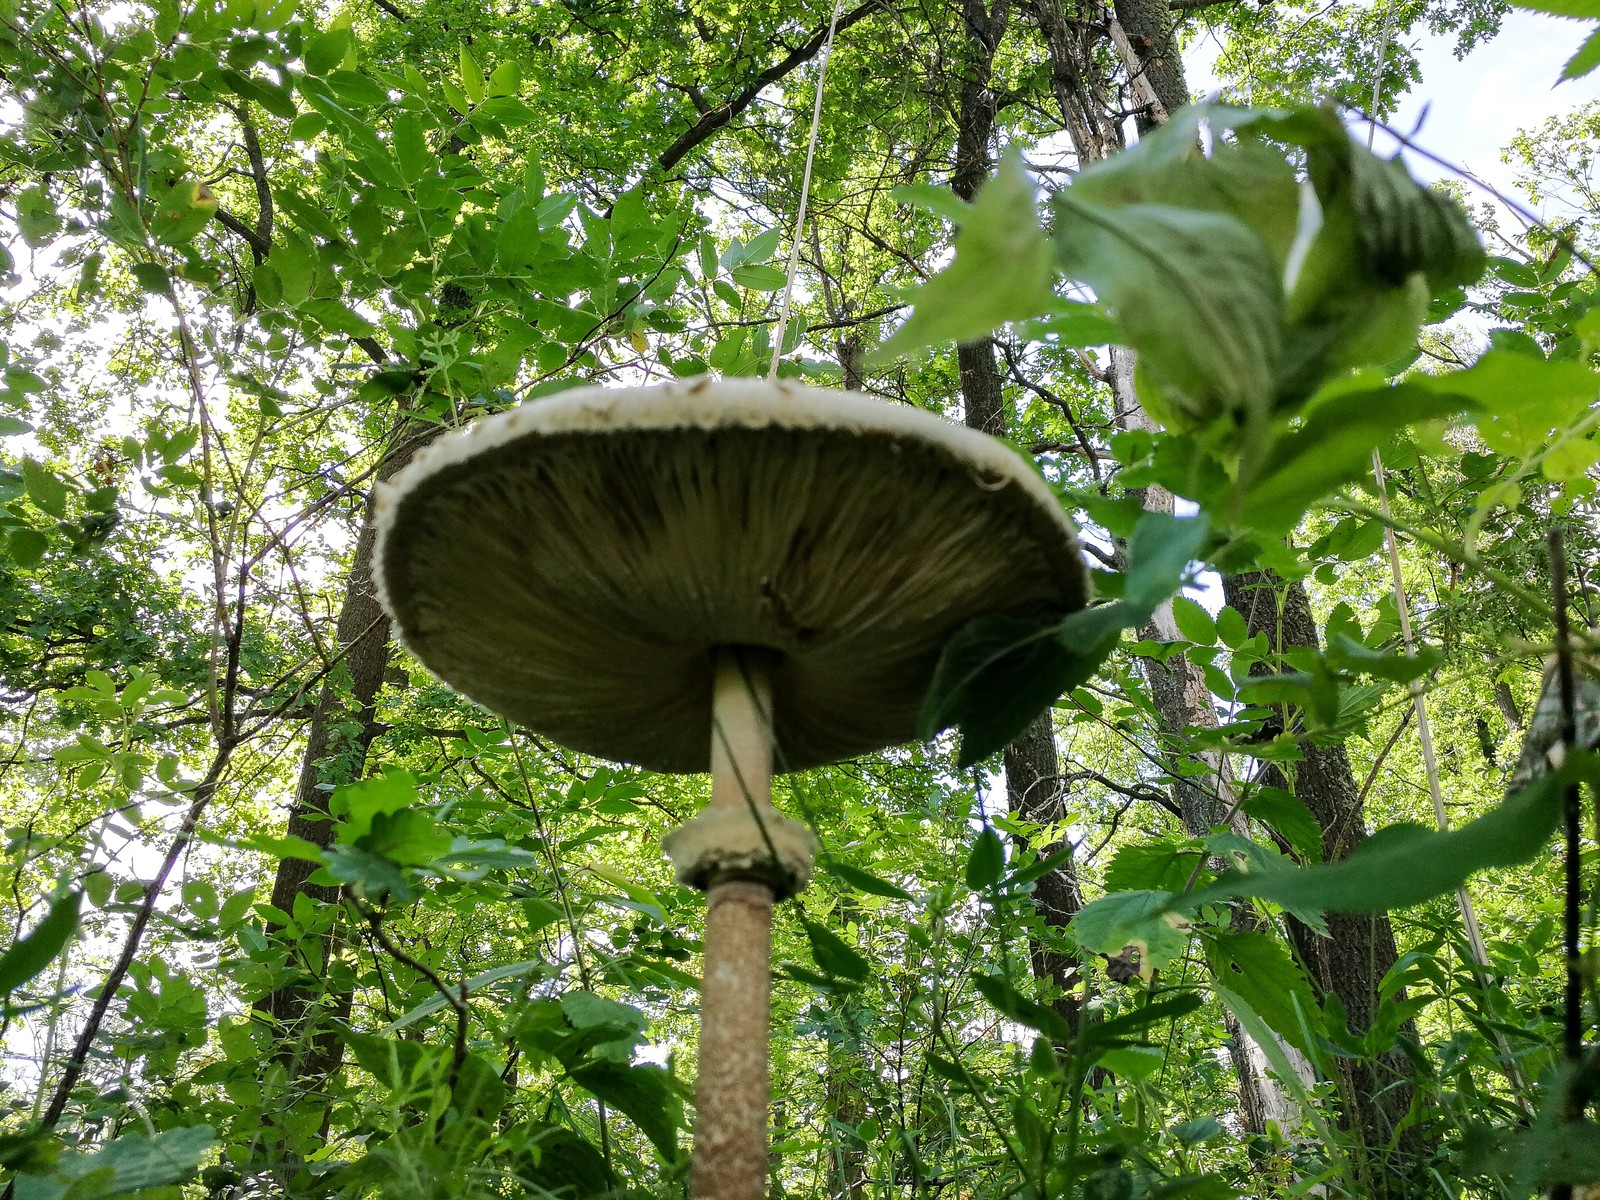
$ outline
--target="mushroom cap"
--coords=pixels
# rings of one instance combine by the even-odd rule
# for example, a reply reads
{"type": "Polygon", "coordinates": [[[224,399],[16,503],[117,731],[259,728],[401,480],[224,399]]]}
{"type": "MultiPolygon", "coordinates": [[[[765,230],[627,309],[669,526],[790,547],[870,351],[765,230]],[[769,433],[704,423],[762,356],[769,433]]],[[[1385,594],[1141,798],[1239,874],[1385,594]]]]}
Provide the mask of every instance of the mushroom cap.
{"type": "Polygon", "coordinates": [[[1044,481],[1009,446],[918,409],[850,393],[753,380],[697,380],[645,388],[573,390],[486,418],[427,447],[378,494],[376,575],[379,595],[403,642],[436,676],[486,706],[572,749],[665,772],[702,772],[709,764],[714,649],[758,646],[776,652],[772,681],[776,770],[801,770],[910,740],[942,646],[968,619],[991,612],[1047,622],[1086,605],[1089,587],[1073,525],[1044,481]]]}

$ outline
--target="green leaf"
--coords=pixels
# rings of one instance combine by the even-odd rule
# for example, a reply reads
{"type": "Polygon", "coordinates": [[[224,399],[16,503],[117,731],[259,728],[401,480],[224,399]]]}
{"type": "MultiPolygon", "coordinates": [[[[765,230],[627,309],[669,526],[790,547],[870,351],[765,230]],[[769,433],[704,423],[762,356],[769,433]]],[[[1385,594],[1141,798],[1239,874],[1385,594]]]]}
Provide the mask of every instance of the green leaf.
{"type": "Polygon", "coordinates": [[[537,1150],[537,1162],[518,1171],[518,1184],[535,1194],[565,1197],[597,1197],[612,1194],[615,1181],[605,1155],[589,1141],[563,1126],[528,1122],[521,1127],[518,1134],[537,1150]]]}
{"type": "Polygon", "coordinates": [[[1000,975],[974,971],[970,976],[973,986],[996,1011],[1011,1020],[1035,1030],[1057,1044],[1070,1044],[1073,1040],[1073,1031],[1065,1019],[1053,1009],[1022,995],[1008,979],[1000,975]]]}
{"type": "Polygon", "coordinates": [[[350,44],[351,32],[348,28],[334,28],[308,35],[303,45],[302,57],[306,73],[315,76],[326,75],[340,65],[350,44]]]}
{"type": "Polygon", "coordinates": [[[1137,891],[1141,890],[1179,892],[1186,886],[1202,856],[1199,850],[1191,846],[1181,846],[1171,842],[1162,841],[1127,845],[1119,849],[1106,871],[1105,886],[1108,893],[1137,891]]]}
{"type": "Polygon", "coordinates": [[[1561,812],[1561,785],[1569,775],[1565,771],[1541,776],[1485,815],[1457,829],[1443,832],[1408,823],[1387,827],[1364,840],[1348,858],[1326,865],[1248,875],[1231,874],[1189,896],[1184,906],[1191,910],[1205,903],[1247,895],[1288,906],[1299,905],[1329,912],[1382,911],[1408,907],[1457,888],[1477,870],[1518,865],[1545,848],[1561,812]]]}
{"type": "MultiPolygon", "coordinates": [[[[1600,30],[1596,30],[1583,43],[1564,66],[1559,78],[1562,81],[1584,77],[1593,72],[1600,63],[1600,30]]],[[[1595,8],[1600,10],[1600,4],[1595,4],[1595,8]]],[[[1600,11],[1594,15],[1600,16],[1600,11]]]]}
{"type": "Polygon", "coordinates": [[[729,272],[730,277],[738,286],[753,290],[770,291],[782,290],[786,283],[786,275],[784,271],[771,266],[742,265],[733,267],[729,272]]]}
{"type": "Polygon", "coordinates": [[[83,892],[74,891],[54,901],[46,915],[33,930],[21,937],[0,955],[0,996],[8,995],[46,969],[71,939],[77,930],[83,892]]]}
{"type": "MultiPolygon", "coordinates": [[[[390,102],[389,90],[383,83],[367,74],[357,71],[340,70],[329,74],[326,82],[337,100],[350,109],[356,109],[387,106],[390,102]]],[[[373,154],[369,152],[362,156],[368,158],[378,157],[373,154]]]]}
{"type": "Polygon", "coordinates": [[[1217,630],[1215,622],[1208,611],[1197,602],[1185,596],[1174,596],[1172,602],[1172,615],[1179,632],[1189,641],[1201,646],[1213,646],[1217,639],[1217,630]]]}
{"type": "Polygon", "coordinates": [[[1116,955],[1129,945],[1139,948],[1145,971],[1161,970],[1177,960],[1187,947],[1188,935],[1185,923],[1173,917],[1168,910],[1173,897],[1168,891],[1141,890],[1111,894],[1089,903],[1076,914],[1067,930],[1079,945],[1090,952],[1116,955]]]}
{"type": "Polygon", "coordinates": [[[343,786],[336,790],[330,803],[332,814],[346,818],[339,829],[339,840],[350,845],[373,832],[375,817],[396,814],[419,801],[415,782],[410,773],[395,767],[386,767],[382,773],[357,783],[343,786]]]}
{"type": "Polygon", "coordinates": [[[898,203],[919,207],[951,223],[959,228],[971,218],[973,207],[948,188],[925,183],[902,184],[892,189],[891,197],[898,203]]]}
{"type": "Polygon", "coordinates": [[[487,94],[493,97],[502,97],[515,96],[520,89],[522,80],[521,67],[514,61],[507,61],[494,68],[487,79],[487,94]]]}
{"type": "Polygon", "coordinates": [[[1248,626],[1242,614],[1232,607],[1225,607],[1217,614],[1216,621],[1219,636],[1224,645],[1233,650],[1239,649],[1249,638],[1248,626]]]}
{"type": "Polygon", "coordinates": [[[1095,1064],[1119,1077],[1137,1080],[1144,1080],[1161,1068],[1166,1058],[1164,1050],[1155,1046],[1124,1046],[1102,1052],[1095,1064]]]}
{"type": "Polygon", "coordinates": [[[28,497],[43,511],[52,516],[61,517],[65,514],[69,492],[67,485],[52,472],[32,459],[25,459],[22,464],[23,484],[28,497]]]}
{"type": "Polygon", "coordinates": [[[985,825],[971,846],[965,869],[965,880],[970,890],[979,891],[992,887],[1000,878],[1004,869],[1004,852],[1002,843],[992,827],[985,825]]]}
{"type": "Polygon", "coordinates": [[[11,531],[5,542],[7,553],[18,567],[30,567],[38,564],[43,558],[48,549],[49,541],[45,534],[37,530],[29,528],[18,528],[11,531]]]}
{"type": "Polygon", "coordinates": [[[486,98],[486,82],[481,69],[465,44],[462,44],[459,54],[459,63],[461,86],[469,102],[475,105],[486,98]]]}
{"type": "Polygon", "coordinates": [[[1181,992],[1164,996],[1132,1011],[1088,1025],[1084,1032],[1084,1041],[1091,1046],[1128,1038],[1153,1025],[1168,1020],[1175,1020],[1201,1007],[1205,1001],[1196,992],[1181,992]]]}
{"type": "Polygon", "coordinates": [[[666,1161],[675,1163],[679,1157],[677,1134],[684,1126],[682,1097],[676,1079],[662,1067],[650,1064],[629,1065],[615,1062],[601,1062],[577,1067],[569,1071],[570,1078],[601,1101],[627,1115],[649,1139],[666,1161]]]}
{"type": "Polygon", "coordinates": [[[298,116],[298,109],[288,89],[276,83],[256,77],[247,76],[236,70],[224,68],[219,72],[220,78],[235,95],[258,104],[273,115],[292,122],[298,116]]]}
{"type": "Polygon", "coordinates": [[[1471,368],[1445,375],[1414,377],[1414,386],[1462,396],[1476,403],[1485,415],[1478,420],[1479,432],[1490,449],[1510,456],[1528,456],[1548,442],[1556,430],[1576,421],[1600,392],[1600,377],[1581,360],[1549,360],[1496,347],[1483,354],[1471,368]]]}
{"type": "Polygon", "coordinates": [[[830,871],[845,883],[863,892],[894,899],[911,900],[912,896],[902,888],[874,874],[834,859],[830,864],[830,871]]]}
{"type": "Polygon", "coordinates": [[[810,944],[814,961],[819,969],[831,979],[856,984],[864,983],[870,976],[871,970],[867,960],[855,947],[851,946],[826,926],[807,917],[801,916],[810,944]]]}
{"type": "Polygon", "coordinates": [[[1206,937],[1206,955],[1214,976],[1231,992],[1246,1002],[1283,1039],[1315,1062],[1323,1020],[1309,982],[1279,938],[1267,933],[1251,931],[1215,931],[1206,937]]]}
{"type": "Polygon", "coordinates": [[[1107,345],[1117,341],[1119,327],[1098,305],[1071,301],[1057,300],[1053,311],[1036,319],[1020,323],[1017,327],[1018,335],[1030,341],[1050,337],[1058,347],[1067,348],[1107,345]]]}
{"type": "Polygon", "coordinates": [[[1322,860],[1322,829],[1305,803],[1287,791],[1279,788],[1263,787],[1251,795],[1243,804],[1243,810],[1250,818],[1263,822],[1286,840],[1302,861],[1316,863],[1322,860]]]}
{"type": "Polygon", "coordinates": [[[408,808],[396,813],[379,812],[372,815],[369,832],[355,841],[355,846],[403,866],[422,866],[433,862],[449,850],[452,836],[439,826],[431,814],[418,808],[408,808]]]}
{"type": "Polygon", "coordinates": [[[1274,444],[1270,467],[1247,489],[1241,519],[1251,527],[1273,534],[1287,532],[1303,517],[1308,507],[1342,485],[1371,474],[1373,451],[1391,444],[1399,432],[1416,423],[1450,417],[1468,406],[1459,394],[1447,394],[1408,383],[1350,393],[1337,391],[1315,402],[1302,427],[1274,444]]]}
{"type": "Polygon", "coordinates": [[[1132,625],[1143,625],[1165,601],[1180,589],[1190,564],[1199,558],[1210,536],[1210,525],[1204,514],[1183,518],[1160,512],[1146,512],[1140,519],[1129,542],[1123,602],[1133,614],[1132,625]]]}
{"type": "Polygon", "coordinates": [[[926,739],[950,725],[960,726],[962,740],[957,763],[964,768],[1001,750],[1058,696],[1088,679],[1110,653],[1122,629],[1129,623],[1127,610],[1122,605],[1103,605],[1072,614],[1055,626],[1042,626],[999,614],[982,615],[963,626],[943,649],[921,713],[920,736],[926,739]]]}
{"type": "Polygon", "coordinates": [[[1062,272],[1091,286],[1119,325],[1124,342],[1139,352],[1143,368],[1159,387],[1158,415],[1176,425],[1203,425],[1223,414],[1266,413],[1271,407],[1282,341],[1282,287],[1265,242],[1242,221],[1225,215],[1158,204],[1111,206],[1078,199],[1069,187],[1056,195],[1055,247],[1062,272]]]}
{"type": "Polygon", "coordinates": [[[18,1200],[61,1196],[112,1197],[180,1183],[194,1173],[211,1153],[216,1141],[214,1131],[208,1124],[167,1130],[148,1136],[142,1133],[124,1133],[91,1153],[69,1152],[61,1155],[48,1176],[25,1176],[17,1180],[18,1200]],[[51,1184],[79,1181],[79,1186],[57,1191],[51,1184]]]}
{"type": "Polygon", "coordinates": [[[983,337],[1005,323],[1039,315],[1055,306],[1051,254],[1036,211],[1033,185],[1022,166],[1020,153],[1006,154],[995,177],[982,188],[955,239],[953,263],[917,290],[913,315],[871,359],[879,366],[927,345],[952,341],[964,342],[983,337]]]}
{"type": "Polygon", "coordinates": [[[1600,18],[1600,0],[1512,0],[1516,7],[1568,18],[1600,18]]]}
{"type": "Polygon", "coordinates": [[[744,249],[745,263],[752,265],[766,263],[776,252],[784,236],[784,230],[775,228],[763,232],[748,242],[744,249]]]}
{"type": "Polygon", "coordinates": [[[159,295],[169,295],[171,290],[169,277],[166,268],[157,263],[147,262],[138,262],[131,265],[131,270],[141,289],[149,293],[159,295]]]}

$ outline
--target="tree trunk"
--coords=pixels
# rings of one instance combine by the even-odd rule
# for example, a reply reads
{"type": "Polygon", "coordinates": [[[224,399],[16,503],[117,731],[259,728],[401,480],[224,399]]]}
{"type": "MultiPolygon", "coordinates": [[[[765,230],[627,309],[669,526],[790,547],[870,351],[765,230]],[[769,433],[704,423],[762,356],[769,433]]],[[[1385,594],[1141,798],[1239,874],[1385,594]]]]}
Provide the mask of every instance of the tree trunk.
{"type": "MultiPolygon", "coordinates": [[[[334,828],[327,809],[332,787],[360,779],[376,728],[373,715],[389,658],[390,624],[377,599],[372,572],[375,545],[374,498],[369,498],[335,628],[338,647],[345,657],[323,682],[309,726],[296,790],[285,832],[325,849],[330,843],[334,828]]],[[[260,1003],[285,1032],[285,1058],[291,1065],[296,1089],[312,1085],[337,1068],[342,1058],[342,1041],[330,1023],[317,1029],[316,990],[296,981],[276,989],[260,1003]]],[[[338,889],[309,882],[317,865],[298,858],[283,858],[277,869],[270,903],[292,916],[298,896],[306,895],[318,903],[331,903],[338,899],[338,889]]],[[[435,426],[402,425],[375,476],[380,483],[394,476],[438,430],[435,426]]],[[[348,1011],[349,994],[336,997],[333,1016],[348,1011]]],[[[323,971],[336,944],[332,936],[323,941],[323,971]]]]}
{"type": "Polygon", "coordinates": [[[1190,101],[1180,52],[1174,32],[1174,20],[1167,0],[1114,0],[1113,37],[1116,41],[1118,26],[1125,35],[1135,61],[1129,65],[1130,76],[1135,85],[1135,93],[1144,100],[1145,106],[1136,117],[1141,133],[1154,128],[1190,101]]]}
{"type": "MultiPolygon", "coordinates": [[[[967,50],[958,101],[956,163],[950,186],[957,195],[970,202],[991,172],[990,146],[998,106],[990,83],[994,57],[1009,22],[1008,0],[995,0],[991,9],[980,0],[963,0],[962,12],[967,34],[967,50]]],[[[1061,775],[1051,712],[1045,711],[1004,752],[1009,811],[1024,820],[1048,824],[1061,818],[1061,775]]],[[[1009,426],[1002,380],[992,339],[957,346],[960,385],[967,426],[992,435],[1004,436],[1009,426]]],[[[1063,928],[1083,905],[1075,870],[1070,859],[1037,881],[1034,899],[1047,928],[1063,928]]],[[[1078,1005],[1072,997],[1078,962],[1036,939],[1030,944],[1030,957],[1035,977],[1053,982],[1061,993],[1052,1002],[1069,1024],[1076,1024],[1078,1005]]],[[[1061,846],[1039,847],[1040,856],[1055,854],[1061,846]]]]}
{"type": "MultiPolygon", "coordinates": [[[[1046,43],[1064,115],[1082,114],[1081,128],[1095,130],[1100,136],[1079,146],[1080,159],[1103,159],[1121,147],[1120,131],[1109,114],[1104,83],[1086,44],[1080,45],[1053,0],[1034,0],[1034,10],[1046,43]],[[1099,81],[1099,91],[1085,85],[1090,79],[1099,81]]],[[[1251,1132],[1264,1135],[1274,1123],[1287,1133],[1299,1124],[1298,1106],[1273,1073],[1267,1053],[1230,1015],[1226,1022],[1232,1044],[1231,1057],[1237,1076],[1240,1114],[1251,1132]]],[[[1203,673],[1184,656],[1161,662],[1149,658],[1142,663],[1163,732],[1170,739],[1182,737],[1190,727],[1214,728],[1218,721],[1203,673]]],[[[1200,777],[1175,769],[1171,771],[1173,799],[1190,835],[1200,837],[1225,820],[1234,798],[1226,757],[1218,752],[1204,755],[1207,771],[1200,777]]],[[[1135,355],[1124,347],[1112,347],[1110,377],[1116,423],[1123,428],[1160,429],[1141,408],[1134,386],[1135,355]]],[[[1164,90],[1145,117],[1157,125],[1188,98],[1180,59],[1173,47],[1169,57],[1155,66],[1164,90]]],[[[1118,13],[1146,38],[1154,31],[1166,30],[1165,39],[1151,42],[1171,48],[1171,14],[1165,0],[1139,0],[1118,13]]],[[[1171,640],[1178,636],[1170,602],[1162,606],[1141,634],[1148,639],[1171,640]]],[[[1278,1049],[1305,1085],[1314,1082],[1314,1072],[1304,1056],[1279,1038],[1278,1049]]],[[[1163,488],[1151,487],[1142,492],[1145,511],[1173,512],[1173,496],[1163,488]]],[[[1136,60],[1126,64],[1131,73],[1150,74],[1151,66],[1136,60]]],[[[1248,835],[1247,823],[1235,814],[1235,823],[1248,835]]]]}
{"type": "MultiPolygon", "coordinates": [[[[1327,918],[1329,937],[1318,937],[1298,921],[1289,920],[1291,936],[1321,993],[1338,997],[1353,1030],[1359,1034],[1372,1026],[1382,1003],[1378,986],[1398,957],[1391,925],[1385,914],[1329,914],[1327,918]]],[[[1367,836],[1360,792],[1343,745],[1324,746],[1302,741],[1304,759],[1293,768],[1293,779],[1275,765],[1262,775],[1262,784],[1284,787],[1304,802],[1322,828],[1324,861],[1344,859],[1367,836]]],[[[1374,1062],[1341,1057],[1337,1061],[1345,1109],[1343,1123],[1358,1132],[1369,1153],[1381,1153],[1394,1142],[1397,1126],[1412,1106],[1412,1093],[1405,1056],[1393,1051],[1374,1062]]],[[[1244,616],[1250,635],[1265,633],[1274,653],[1296,647],[1317,649],[1320,641],[1306,590],[1297,580],[1286,584],[1271,573],[1259,570],[1224,579],[1226,601],[1244,616]]],[[[1405,1194],[1398,1174],[1371,1180],[1377,1195],[1405,1194]]],[[[1252,671],[1271,674],[1276,668],[1264,661],[1252,671]]]]}

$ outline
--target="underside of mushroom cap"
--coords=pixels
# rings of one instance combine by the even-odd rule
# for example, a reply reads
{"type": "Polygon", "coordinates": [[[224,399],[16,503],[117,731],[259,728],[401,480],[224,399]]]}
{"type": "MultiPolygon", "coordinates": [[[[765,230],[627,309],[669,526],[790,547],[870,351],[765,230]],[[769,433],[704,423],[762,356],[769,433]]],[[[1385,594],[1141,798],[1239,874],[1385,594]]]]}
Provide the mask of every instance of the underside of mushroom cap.
{"type": "Polygon", "coordinates": [[[479,702],[573,749],[663,772],[704,772],[709,760],[713,650],[720,646],[764,647],[779,653],[772,681],[777,770],[802,770],[910,739],[941,646],[967,619],[988,612],[1049,621],[1087,603],[1087,580],[1073,527],[1044,482],[1008,446],[919,410],[847,393],[748,380],[696,381],[642,389],[583,388],[485,419],[425,450],[379,494],[377,565],[379,593],[405,645],[437,676],[479,702]]]}

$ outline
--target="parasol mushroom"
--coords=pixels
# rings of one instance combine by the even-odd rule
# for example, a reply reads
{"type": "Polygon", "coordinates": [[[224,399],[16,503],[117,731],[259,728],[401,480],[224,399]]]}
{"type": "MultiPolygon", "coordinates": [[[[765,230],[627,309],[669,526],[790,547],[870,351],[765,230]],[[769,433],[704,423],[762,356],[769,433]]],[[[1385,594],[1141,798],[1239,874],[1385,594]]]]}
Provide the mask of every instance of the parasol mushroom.
{"type": "Polygon", "coordinates": [[[642,389],[583,388],[487,418],[428,447],[380,493],[377,586],[403,643],[441,680],[529,728],[580,751],[665,772],[712,772],[709,808],[665,841],[679,879],[709,892],[691,1195],[718,1200],[757,1200],[766,1193],[771,909],[808,882],[815,842],[809,830],[771,807],[771,772],[817,767],[910,739],[941,647],[967,619],[990,612],[1049,621],[1086,604],[1087,581],[1072,525],[1046,484],[1006,445],[916,409],[860,396],[767,382],[698,380],[642,389]]]}

